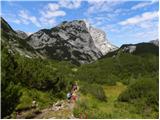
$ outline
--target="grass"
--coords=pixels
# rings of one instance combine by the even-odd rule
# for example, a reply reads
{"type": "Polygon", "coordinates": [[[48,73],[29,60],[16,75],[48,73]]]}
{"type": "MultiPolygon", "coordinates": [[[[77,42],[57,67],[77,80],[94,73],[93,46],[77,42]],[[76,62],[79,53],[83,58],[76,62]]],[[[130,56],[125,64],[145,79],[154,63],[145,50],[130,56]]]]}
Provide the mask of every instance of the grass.
{"type": "Polygon", "coordinates": [[[56,100],[55,97],[53,100],[53,95],[49,94],[51,93],[39,91],[35,89],[22,88],[21,90],[22,94],[22,96],[20,98],[20,102],[16,108],[17,111],[25,110],[30,109],[32,105],[32,101],[35,99],[38,104],[38,107],[41,109],[45,108],[53,104],[56,100]]]}
{"type": "Polygon", "coordinates": [[[112,118],[116,119],[117,118],[145,118],[140,114],[136,113],[136,108],[134,105],[122,102],[118,102],[117,100],[119,95],[125,90],[127,89],[127,86],[122,84],[123,83],[117,82],[116,85],[111,86],[109,85],[103,85],[103,88],[107,97],[107,102],[101,101],[97,99],[93,96],[90,94],[81,94],[81,96],[75,107],[74,112],[75,117],[82,118],[90,118],[94,119],[99,118],[99,119],[104,118],[102,119],[112,118]]]}

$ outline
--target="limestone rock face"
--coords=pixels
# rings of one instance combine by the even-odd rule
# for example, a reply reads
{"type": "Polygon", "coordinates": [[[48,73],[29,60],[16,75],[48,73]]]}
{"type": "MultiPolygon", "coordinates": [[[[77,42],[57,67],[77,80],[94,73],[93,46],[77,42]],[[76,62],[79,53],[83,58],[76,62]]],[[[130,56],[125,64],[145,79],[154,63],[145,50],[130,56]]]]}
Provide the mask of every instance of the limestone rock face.
{"type": "Polygon", "coordinates": [[[132,53],[136,50],[136,46],[132,45],[130,46],[128,46],[124,47],[122,51],[125,52],[129,51],[127,52],[132,53]]]}
{"type": "Polygon", "coordinates": [[[94,42],[96,47],[100,50],[103,55],[106,55],[107,53],[117,49],[118,48],[110,43],[109,42],[106,38],[106,36],[105,32],[96,28],[92,27],[90,27],[89,30],[90,33],[94,42]]]}
{"type": "Polygon", "coordinates": [[[94,61],[101,57],[110,51],[111,51],[117,48],[116,47],[110,44],[106,39],[105,33],[102,31],[92,27],[86,21],[82,20],[76,20],[69,22],[65,21],[61,24],[51,29],[43,29],[29,36],[28,41],[29,44],[40,53],[45,56],[51,58],[61,60],[69,60],[73,62],[74,63],[80,63],[80,64],[93,62],[94,61]]]}

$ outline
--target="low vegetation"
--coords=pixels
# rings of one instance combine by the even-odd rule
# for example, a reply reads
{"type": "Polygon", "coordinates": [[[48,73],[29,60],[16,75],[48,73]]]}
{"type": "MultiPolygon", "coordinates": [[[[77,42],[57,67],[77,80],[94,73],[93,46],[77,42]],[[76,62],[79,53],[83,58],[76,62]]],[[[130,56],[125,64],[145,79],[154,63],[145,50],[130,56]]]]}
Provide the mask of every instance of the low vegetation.
{"type": "MultiPolygon", "coordinates": [[[[38,108],[41,109],[51,106],[57,100],[66,98],[66,93],[71,89],[71,85],[73,81],[78,81],[80,88],[80,98],[75,107],[74,112],[75,117],[84,118],[152,118],[158,118],[158,104],[158,81],[158,67],[159,65],[158,60],[158,56],[150,53],[143,55],[134,55],[126,53],[122,53],[117,55],[113,57],[105,57],[91,64],[87,64],[78,66],[71,64],[66,61],[46,60],[35,58],[30,59],[15,53],[13,56],[12,52],[11,54],[4,44],[2,44],[2,54],[1,52],[2,60],[2,74],[1,72],[2,79],[1,83],[2,89],[2,118],[11,118],[15,112],[19,111],[23,111],[27,109],[31,109],[32,101],[35,100],[38,104],[38,108]]],[[[34,117],[35,114],[28,113],[27,118],[34,117]]]]}

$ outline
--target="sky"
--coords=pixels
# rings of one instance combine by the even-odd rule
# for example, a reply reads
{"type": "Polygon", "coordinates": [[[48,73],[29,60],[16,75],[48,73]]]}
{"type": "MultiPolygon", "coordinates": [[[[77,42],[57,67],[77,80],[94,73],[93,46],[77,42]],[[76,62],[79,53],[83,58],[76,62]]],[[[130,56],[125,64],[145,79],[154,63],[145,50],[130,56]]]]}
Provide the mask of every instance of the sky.
{"type": "Polygon", "coordinates": [[[32,0],[26,0],[22,1],[18,0],[15,1],[11,0],[5,1],[7,0],[1,0],[1,16],[10,24],[13,29],[23,31],[29,34],[33,33],[45,28],[49,29],[59,24],[64,21],[70,21],[80,19],[85,19],[93,26],[104,31],[106,33],[106,37],[108,41],[117,46],[121,46],[123,44],[138,43],[143,42],[147,42],[158,38],[158,26],[159,16],[158,18],[159,10],[159,4],[158,0],[128,0],[55,0],[49,1],[39,0],[30,1],[32,0]]]}

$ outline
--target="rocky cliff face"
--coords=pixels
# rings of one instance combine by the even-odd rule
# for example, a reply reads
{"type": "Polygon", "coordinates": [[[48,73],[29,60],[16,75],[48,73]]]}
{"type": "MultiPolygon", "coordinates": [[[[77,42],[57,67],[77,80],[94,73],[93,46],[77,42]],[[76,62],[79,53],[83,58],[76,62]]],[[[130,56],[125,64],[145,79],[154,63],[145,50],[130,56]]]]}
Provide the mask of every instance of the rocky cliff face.
{"type": "Polygon", "coordinates": [[[100,50],[103,55],[105,55],[109,52],[113,51],[117,49],[118,48],[110,43],[109,42],[106,38],[106,36],[105,32],[96,28],[92,27],[90,27],[89,30],[90,33],[94,42],[96,47],[100,50]]]}
{"type": "Polygon", "coordinates": [[[109,42],[107,43],[104,32],[92,27],[84,21],[82,20],[73,20],[75,21],[68,22],[64,22],[56,27],[55,27],[51,29],[44,29],[37,32],[33,34],[28,38],[28,42],[32,47],[38,51],[43,55],[46,55],[46,57],[52,58],[60,60],[71,60],[72,62],[81,63],[79,64],[88,63],[96,60],[107,53],[108,52],[116,48],[117,47],[112,46],[109,42]]]}

